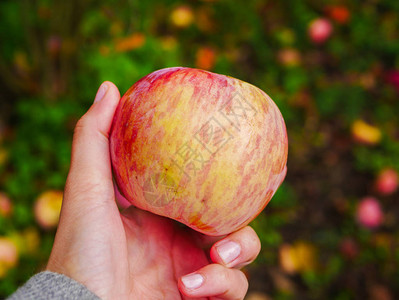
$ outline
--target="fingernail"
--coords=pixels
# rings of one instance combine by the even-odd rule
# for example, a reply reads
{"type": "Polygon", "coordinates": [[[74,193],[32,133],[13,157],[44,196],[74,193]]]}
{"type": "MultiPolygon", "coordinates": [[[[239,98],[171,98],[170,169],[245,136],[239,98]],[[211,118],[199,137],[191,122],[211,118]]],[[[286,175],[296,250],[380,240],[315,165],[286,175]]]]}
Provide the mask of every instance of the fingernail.
{"type": "Polygon", "coordinates": [[[182,277],[181,280],[185,287],[189,289],[196,289],[200,287],[203,284],[204,280],[203,276],[199,274],[190,274],[182,277]]]}
{"type": "Polygon", "coordinates": [[[94,103],[99,102],[103,98],[105,94],[108,89],[108,84],[106,83],[102,83],[98,90],[95,98],[94,103]]]}
{"type": "Polygon", "coordinates": [[[241,248],[239,244],[235,242],[231,241],[226,241],[216,246],[216,249],[219,255],[225,264],[227,264],[231,262],[238,257],[241,251],[241,248]]]}

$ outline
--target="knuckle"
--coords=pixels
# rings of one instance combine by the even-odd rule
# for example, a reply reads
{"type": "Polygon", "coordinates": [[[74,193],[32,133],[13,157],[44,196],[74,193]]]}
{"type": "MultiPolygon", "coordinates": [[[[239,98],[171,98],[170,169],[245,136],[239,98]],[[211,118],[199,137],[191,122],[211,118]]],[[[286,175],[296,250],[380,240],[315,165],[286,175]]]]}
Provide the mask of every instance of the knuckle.
{"type": "Polygon", "coordinates": [[[223,267],[220,273],[219,271],[220,275],[220,279],[222,283],[223,282],[226,286],[227,285],[231,282],[231,275],[229,271],[230,271],[230,269],[224,268],[223,267]]]}
{"type": "Polygon", "coordinates": [[[85,125],[87,121],[87,114],[85,114],[77,121],[76,126],[75,128],[78,129],[85,127],[85,125]]]}
{"type": "Polygon", "coordinates": [[[244,299],[249,287],[248,281],[244,273],[240,271],[231,269],[225,269],[224,272],[220,272],[219,276],[220,282],[224,287],[224,292],[218,296],[228,297],[229,299],[240,300],[244,299]]]}
{"type": "Polygon", "coordinates": [[[85,120],[83,116],[81,119],[79,119],[75,126],[74,131],[74,136],[75,138],[81,135],[84,130],[85,126],[85,120]]]}
{"type": "Polygon", "coordinates": [[[229,281],[229,277],[228,270],[227,268],[221,265],[217,264],[213,264],[212,266],[213,270],[213,273],[217,275],[217,281],[223,284],[224,284],[229,281]]]}
{"type": "Polygon", "coordinates": [[[86,128],[90,127],[90,126],[92,122],[90,115],[86,113],[86,114],[81,117],[78,121],[75,126],[74,133],[75,135],[79,135],[83,132],[84,132],[86,128]]]}

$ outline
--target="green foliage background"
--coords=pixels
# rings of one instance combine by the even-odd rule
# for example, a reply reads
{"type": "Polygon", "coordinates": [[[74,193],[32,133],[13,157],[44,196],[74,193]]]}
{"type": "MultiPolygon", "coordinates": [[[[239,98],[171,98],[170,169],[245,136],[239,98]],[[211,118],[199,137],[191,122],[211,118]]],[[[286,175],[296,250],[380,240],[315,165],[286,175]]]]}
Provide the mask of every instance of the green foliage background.
{"type": "Polygon", "coordinates": [[[13,211],[10,216],[0,216],[0,236],[17,237],[27,230],[38,232],[37,247],[30,252],[20,253],[18,265],[10,269],[0,282],[0,297],[7,296],[32,275],[43,268],[50,252],[55,230],[41,230],[34,218],[33,205],[39,194],[50,189],[63,189],[69,165],[73,128],[80,116],[88,109],[101,82],[105,80],[113,81],[123,93],[139,78],[157,69],[173,66],[206,67],[214,72],[228,75],[250,82],[267,92],[277,103],[286,121],[290,145],[287,178],[267,208],[253,223],[262,241],[263,249],[255,265],[247,270],[252,291],[258,291],[277,299],[393,299],[399,296],[398,263],[399,213],[398,192],[388,196],[379,195],[374,186],[375,177],[383,168],[390,167],[399,170],[399,135],[397,117],[399,110],[399,0],[338,0],[274,1],[262,0],[230,1],[215,0],[201,1],[154,0],[142,1],[131,0],[71,1],[52,0],[18,1],[5,0],[0,3],[0,138],[0,192],[6,193],[12,201],[13,211]],[[285,270],[278,258],[282,245],[294,245],[299,240],[312,249],[311,267],[291,273],[285,270]],[[363,228],[356,222],[355,213],[358,202],[365,196],[377,196],[384,212],[384,222],[379,228],[371,230],[363,228]],[[351,131],[353,124],[358,119],[374,125],[382,134],[381,140],[373,145],[356,142],[351,131]],[[325,43],[314,44],[308,36],[309,22],[320,17],[330,19],[334,31],[325,43]],[[172,13],[182,5],[193,17],[185,26],[177,26],[172,13]],[[341,22],[331,15],[331,7],[338,5],[348,11],[349,19],[341,22]],[[342,243],[349,239],[357,250],[356,255],[348,258],[342,250],[342,243]],[[296,52],[294,60],[288,63],[281,58],[286,49],[296,52]]]}

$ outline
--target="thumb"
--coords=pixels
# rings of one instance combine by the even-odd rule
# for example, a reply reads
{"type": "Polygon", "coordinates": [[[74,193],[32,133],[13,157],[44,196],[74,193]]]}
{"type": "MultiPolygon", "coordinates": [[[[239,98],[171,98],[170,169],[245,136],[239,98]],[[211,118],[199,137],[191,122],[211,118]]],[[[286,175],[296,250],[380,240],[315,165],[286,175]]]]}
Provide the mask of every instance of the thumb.
{"type": "Polygon", "coordinates": [[[78,206],[79,208],[92,200],[99,204],[106,202],[115,204],[114,201],[110,202],[114,195],[109,147],[109,135],[114,114],[120,99],[120,95],[116,86],[112,83],[107,81],[102,84],[98,91],[93,104],[87,112],[78,122],[75,128],[72,146],[72,150],[71,165],[65,189],[65,194],[64,201],[66,206],[72,205],[74,207],[78,206]]]}

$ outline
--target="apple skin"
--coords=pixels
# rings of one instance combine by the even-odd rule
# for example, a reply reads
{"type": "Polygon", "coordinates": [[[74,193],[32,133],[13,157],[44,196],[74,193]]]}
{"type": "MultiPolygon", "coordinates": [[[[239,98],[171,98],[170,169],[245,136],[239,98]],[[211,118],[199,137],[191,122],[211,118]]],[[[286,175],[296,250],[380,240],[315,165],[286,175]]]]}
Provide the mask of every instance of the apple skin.
{"type": "Polygon", "coordinates": [[[198,69],[176,67],[156,71],[144,77],[131,87],[122,98],[115,114],[110,136],[110,151],[115,179],[122,195],[135,206],[147,211],[176,220],[204,234],[218,236],[230,233],[244,227],[262,211],[284,179],[286,172],[286,165],[288,150],[288,142],[285,124],[282,115],[275,104],[268,95],[258,88],[240,80],[198,69]]]}

